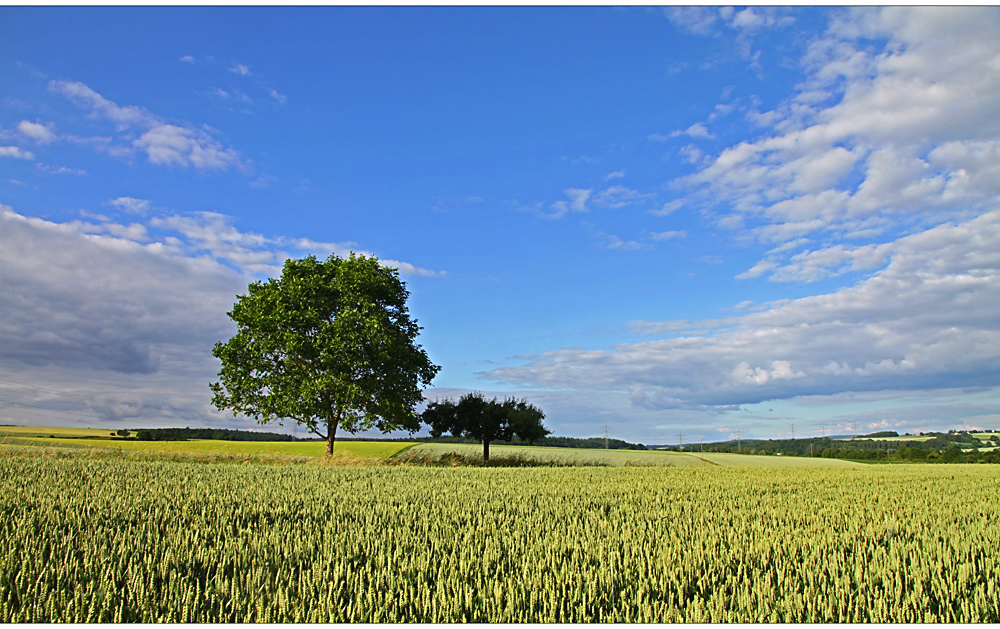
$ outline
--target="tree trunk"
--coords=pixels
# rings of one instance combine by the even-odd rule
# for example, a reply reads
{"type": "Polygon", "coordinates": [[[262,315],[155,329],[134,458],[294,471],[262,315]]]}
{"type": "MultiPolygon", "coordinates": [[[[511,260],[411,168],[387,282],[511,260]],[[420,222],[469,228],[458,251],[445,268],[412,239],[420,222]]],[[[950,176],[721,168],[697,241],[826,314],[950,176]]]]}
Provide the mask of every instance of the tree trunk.
{"type": "Polygon", "coordinates": [[[483,445],[484,446],[483,455],[484,463],[489,463],[489,441],[484,440],[483,445]]]}
{"type": "Polygon", "coordinates": [[[327,424],[327,440],[326,457],[331,457],[333,454],[337,428],[339,423],[339,413],[335,416],[331,416],[327,424]]]}

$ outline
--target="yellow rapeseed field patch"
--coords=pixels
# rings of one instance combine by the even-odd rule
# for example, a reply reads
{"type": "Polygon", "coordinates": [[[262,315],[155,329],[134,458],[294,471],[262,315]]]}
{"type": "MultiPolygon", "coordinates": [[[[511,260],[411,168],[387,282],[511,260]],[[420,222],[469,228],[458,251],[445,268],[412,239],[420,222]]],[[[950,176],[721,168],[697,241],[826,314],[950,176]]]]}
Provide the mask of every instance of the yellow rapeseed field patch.
{"type": "MultiPolygon", "coordinates": [[[[271,442],[208,440],[168,441],[148,441],[57,437],[53,438],[32,438],[32,444],[57,446],[84,447],[115,450],[183,454],[201,454],[310,457],[321,458],[325,456],[326,442],[313,441],[307,442],[271,442]]],[[[336,441],[334,454],[362,458],[387,458],[415,443],[413,442],[388,442],[336,441]]],[[[7,438],[11,442],[18,442],[18,438],[7,438]]]]}

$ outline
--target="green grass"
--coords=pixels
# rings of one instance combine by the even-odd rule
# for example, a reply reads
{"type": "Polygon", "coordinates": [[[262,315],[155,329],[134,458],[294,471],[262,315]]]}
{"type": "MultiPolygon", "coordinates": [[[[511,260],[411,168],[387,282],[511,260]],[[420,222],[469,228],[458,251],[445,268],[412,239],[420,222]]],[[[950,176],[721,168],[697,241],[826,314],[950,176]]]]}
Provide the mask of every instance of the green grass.
{"type": "Polygon", "coordinates": [[[49,436],[62,437],[91,437],[98,438],[103,437],[107,438],[116,429],[86,428],[54,427],[18,426],[0,426],[0,437],[8,436],[17,437],[35,437],[48,438],[49,436]]]}
{"type": "MultiPolygon", "coordinates": [[[[31,438],[30,444],[42,446],[64,446],[68,447],[177,454],[275,456],[322,458],[325,454],[326,443],[322,442],[265,442],[206,440],[172,441],[144,441],[77,438],[45,438],[31,438]]],[[[410,442],[336,441],[334,455],[366,459],[390,457],[415,444],[410,442]]],[[[0,437],[0,442],[28,445],[24,438],[34,435],[18,436],[21,438],[0,437]]]]}
{"type": "MultiPolygon", "coordinates": [[[[695,466],[707,464],[685,454],[654,451],[614,450],[528,446],[490,445],[490,459],[506,457],[522,457],[561,464],[602,465],[616,466],[633,465],[664,466],[695,466]]],[[[472,458],[481,458],[483,448],[480,444],[422,443],[408,450],[403,456],[413,458],[437,458],[450,454],[456,454],[472,458]]]]}
{"type": "MultiPolygon", "coordinates": [[[[685,453],[657,450],[647,451],[588,449],[499,445],[490,445],[491,459],[509,456],[523,457],[565,464],[624,466],[686,467],[713,466],[824,467],[849,467],[863,464],[835,459],[777,456],[726,454],[705,454],[685,453]]],[[[425,443],[407,450],[403,457],[418,458],[438,458],[452,453],[472,457],[481,457],[482,445],[425,443]]]]}
{"type": "Polygon", "coordinates": [[[983,432],[979,433],[973,433],[972,436],[980,440],[985,441],[989,441],[995,438],[1000,438],[1000,433],[992,432],[983,432]]]}
{"type": "MultiPolygon", "coordinates": [[[[758,466],[790,468],[795,467],[827,468],[864,466],[865,464],[856,462],[830,458],[785,456],[736,454],[724,453],[705,453],[702,458],[719,466],[734,467],[758,466]]],[[[694,454],[692,456],[702,456],[694,454]]]]}

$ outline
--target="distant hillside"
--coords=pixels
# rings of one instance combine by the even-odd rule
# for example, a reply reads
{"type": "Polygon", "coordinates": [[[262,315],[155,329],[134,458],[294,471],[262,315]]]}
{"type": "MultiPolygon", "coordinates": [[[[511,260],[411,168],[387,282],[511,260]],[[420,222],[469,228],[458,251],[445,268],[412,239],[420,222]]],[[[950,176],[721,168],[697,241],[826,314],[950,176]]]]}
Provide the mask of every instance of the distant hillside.
{"type": "Polygon", "coordinates": [[[900,436],[892,430],[856,437],[832,437],[793,439],[746,439],[721,442],[686,444],[682,447],[676,445],[648,446],[652,449],[688,452],[760,454],[815,457],[861,460],[1000,463],[1000,434],[994,432],[964,431],[934,432],[900,436]]]}

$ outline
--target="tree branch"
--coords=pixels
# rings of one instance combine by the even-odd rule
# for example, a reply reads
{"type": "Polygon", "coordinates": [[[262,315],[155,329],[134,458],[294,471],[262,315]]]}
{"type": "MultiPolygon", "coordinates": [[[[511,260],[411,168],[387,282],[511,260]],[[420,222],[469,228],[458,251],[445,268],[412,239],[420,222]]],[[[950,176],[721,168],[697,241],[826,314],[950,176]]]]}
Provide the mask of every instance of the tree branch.
{"type": "Polygon", "coordinates": [[[328,439],[328,436],[321,433],[316,429],[311,427],[308,429],[313,433],[322,438],[324,441],[328,439]]]}

